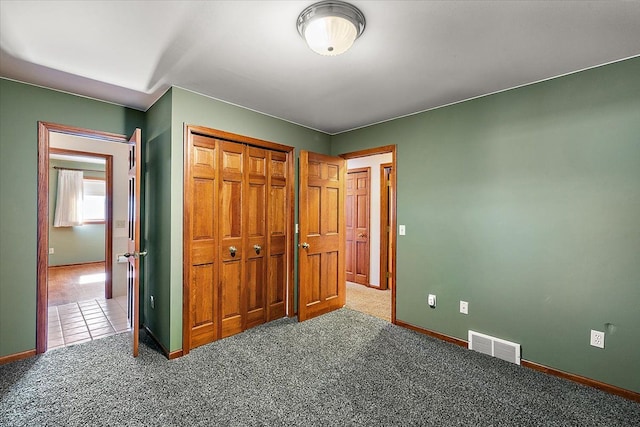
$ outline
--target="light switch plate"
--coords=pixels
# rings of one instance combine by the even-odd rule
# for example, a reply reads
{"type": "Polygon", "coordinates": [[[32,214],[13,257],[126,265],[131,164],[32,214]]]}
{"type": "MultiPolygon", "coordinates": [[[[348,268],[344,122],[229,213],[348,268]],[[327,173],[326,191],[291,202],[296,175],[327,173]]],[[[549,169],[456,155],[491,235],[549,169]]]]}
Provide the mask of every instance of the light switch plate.
{"type": "Polygon", "coordinates": [[[406,230],[405,225],[399,225],[399,235],[404,235],[406,234],[406,230]]]}

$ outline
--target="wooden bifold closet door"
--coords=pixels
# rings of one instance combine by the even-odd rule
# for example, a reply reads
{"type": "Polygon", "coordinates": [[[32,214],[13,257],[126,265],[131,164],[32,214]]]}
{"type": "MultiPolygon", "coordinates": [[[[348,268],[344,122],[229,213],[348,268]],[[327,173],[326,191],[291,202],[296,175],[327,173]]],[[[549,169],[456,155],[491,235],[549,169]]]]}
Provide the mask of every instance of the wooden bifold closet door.
{"type": "Polygon", "coordinates": [[[188,132],[186,145],[185,176],[185,271],[185,275],[183,345],[185,350],[241,332],[247,329],[284,316],[286,312],[287,268],[287,225],[289,205],[288,188],[288,157],[286,153],[188,132]]]}

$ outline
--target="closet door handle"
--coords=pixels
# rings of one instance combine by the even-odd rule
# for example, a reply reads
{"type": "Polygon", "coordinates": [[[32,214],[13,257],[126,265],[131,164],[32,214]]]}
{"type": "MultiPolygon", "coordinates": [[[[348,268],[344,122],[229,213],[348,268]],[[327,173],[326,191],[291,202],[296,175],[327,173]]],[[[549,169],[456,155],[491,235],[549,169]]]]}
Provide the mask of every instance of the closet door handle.
{"type": "Polygon", "coordinates": [[[237,252],[237,248],[235,246],[231,246],[229,247],[229,251],[231,255],[231,256],[235,256],[236,252],[237,252]]]}
{"type": "Polygon", "coordinates": [[[303,242],[300,246],[302,247],[300,248],[307,249],[311,246],[306,242],[303,242]]]}
{"type": "Polygon", "coordinates": [[[261,247],[261,246],[256,244],[256,245],[253,246],[254,250],[255,250],[256,254],[259,254],[262,248],[261,247]]]}

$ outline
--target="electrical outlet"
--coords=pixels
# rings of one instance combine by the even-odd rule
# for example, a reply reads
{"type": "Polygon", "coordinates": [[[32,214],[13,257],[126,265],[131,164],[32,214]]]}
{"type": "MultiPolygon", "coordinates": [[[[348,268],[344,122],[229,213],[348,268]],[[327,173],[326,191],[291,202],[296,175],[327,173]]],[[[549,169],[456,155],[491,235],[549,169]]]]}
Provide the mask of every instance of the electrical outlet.
{"type": "Polygon", "coordinates": [[[150,305],[153,310],[155,307],[155,300],[153,295],[151,295],[150,298],[150,305]]]}
{"type": "Polygon", "coordinates": [[[54,248],[52,247],[50,248],[49,249],[49,254],[54,254],[54,248]]]}
{"type": "Polygon", "coordinates": [[[605,333],[600,331],[592,330],[591,329],[590,341],[590,345],[596,347],[600,348],[604,348],[605,333]]]}
{"type": "Polygon", "coordinates": [[[436,306],[436,295],[430,294],[428,296],[428,304],[431,308],[435,308],[436,306]]]}
{"type": "Polygon", "coordinates": [[[468,302],[464,301],[460,301],[459,311],[463,314],[468,314],[468,302]]]}

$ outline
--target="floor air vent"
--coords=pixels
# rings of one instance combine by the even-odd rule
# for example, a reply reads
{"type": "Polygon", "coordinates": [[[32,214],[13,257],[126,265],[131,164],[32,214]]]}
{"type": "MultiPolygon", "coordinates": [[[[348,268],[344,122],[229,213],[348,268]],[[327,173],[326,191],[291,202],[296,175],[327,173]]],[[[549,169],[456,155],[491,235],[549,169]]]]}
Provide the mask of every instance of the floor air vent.
{"type": "Polygon", "coordinates": [[[520,344],[515,343],[469,330],[468,335],[469,350],[473,350],[513,363],[520,365],[520,344]]]}

